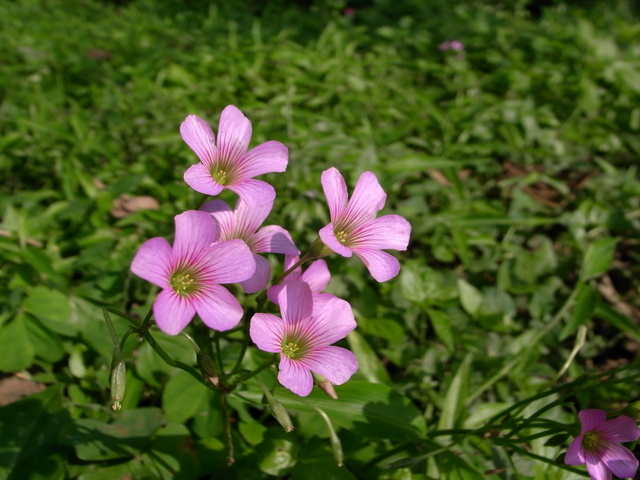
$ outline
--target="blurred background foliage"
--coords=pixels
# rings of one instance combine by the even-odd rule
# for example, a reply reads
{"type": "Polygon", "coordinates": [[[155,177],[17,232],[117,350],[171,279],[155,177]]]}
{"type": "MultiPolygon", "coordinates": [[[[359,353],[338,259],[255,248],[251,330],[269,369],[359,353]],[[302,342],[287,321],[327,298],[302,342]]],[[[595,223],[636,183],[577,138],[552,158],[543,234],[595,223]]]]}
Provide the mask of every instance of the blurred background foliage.
{"type": "MultiPolygon", "coordinates": [[[[573,348],[580,325],[589,327],[580,351],[559,381],[572,382],[622,366],[633,367],[639,349],[638,243],[640,223],[640,181],[637,173],[640,150],[640,24],[634,2],[344,1],[272,2],[25,0],[0,4],[0,366],[5,381],[18,378],[45,392],[0,409],[0,442],[7,442],[0,478],[172,478],[327,478],[570,478],[574,474],[527,457],[527,451],[554,460],[566,445],[533,440],[522,449],[493,446],[472,435],[457,445],[455,451],[420,460],[419,455],[444,445],[434,431],[478,426],[508,406],[551,387],[573,348]],[[328,290],[352,303],[360,327],[347,341],[362,365],[353,382],[336,390],[357,415],[331,410],[347,458],[345,467],[332,467],[327,428],[315,412],[288,402],[296,412],[296,433],[287,434],[263,412],[258,389],[230,399],[238,421],[238,459],[232,471],[224,463],[223,417],[216,396],[161,362],[147,345],[128,344],[128,389],[122,414],[108,411],[108,379],[112,347],[101,312],[107,305],[145,315],[156,293],[128,271],[137,248],[151,236],[172,236],[173,216],[204,201],[184,184],[181,174],[197,159],[179,137],[178,126],[192,112],[215,124],[226,104],[237,105],[253,123],[252,147],[265,140],[280,140],[290,148],[288,172],[263,177],[277,188],[276,206],[267,222],[287,227],[303,252],[329,218],[319,181],[321,170],[336,165],[352,187],[362,171],[373,170],[388,194],[386,213],[400,213],[413,224],[411,247],[400,255],[404,267],[396,280],[376,285],[358,260],[328,259],[333,278],[328,290]],[[418,460],[390,470],[382,462],[410,456],[418,460]],[[464,44],[463,51],[439,50],[440,43],[456,39],[464,44]]],[[[550,420],[571,424],[571,408],[619,409],[639,397],[637,382],[614,382],[604,388],[576,387],[548,415],[550,420]]],[[[183,339],[158,337],[174,357],[193,364],[193,352],[183,339]]],[[[127,329],[125,321],[115,319],[120,335],[127,329]]]]}

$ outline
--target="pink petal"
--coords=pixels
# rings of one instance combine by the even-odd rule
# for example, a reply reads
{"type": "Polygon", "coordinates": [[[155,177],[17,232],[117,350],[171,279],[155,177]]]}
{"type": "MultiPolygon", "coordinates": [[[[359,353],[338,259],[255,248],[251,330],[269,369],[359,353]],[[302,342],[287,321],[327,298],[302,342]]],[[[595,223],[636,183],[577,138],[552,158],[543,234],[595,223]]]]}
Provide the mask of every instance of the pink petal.
{"type": "Polygon", "coordinates": [[[274,200],[276,196],[275,189],[269,184],[260,180],[250,179],[243,179],[226,187],[240,196],[242,200],[251,205],[261,205],[274,200]]]}
{"type": "Polygon", "coordinates": [[[411,228],[410,222],[398,215],[387,215],[375,219],[358,229],[354,239],[351,244],[353,246],[382,249],[407,250],[411,228]]]}
{"type": "Polygon", "coordinates": [[[201,163],[193,165],[186,170],[184,174],[184,180],[191,188],[200,193],[208,195],[217,195],[225,188],[213,180],[209,169],[201,163]]]}
{"type": "Polygon", "coordinates": [[[375,280],[379,282],[384,282],[389,280],[394,277],[399,273],[400,267],[398,260],[390,254],[379,250],[364,248],[359,248],[354,250],[354,252],[363,262],[375,280]]]}
{"type": "Polygon", "coordinates": [[[235,283],[244,281],[251,277],[255,271],[255,261],[253,255],[243,240],[235,239],[211,245],[207,251],[206,264],[203,264],[208,283],[219,284],[235,283]]]}
{"type": "Polygon", "coordinates": [[[198,314],[204,323],[210,328],[219,331],[225,331],[235,327],[240,321],[243,315],[243,310],[237,299],[224,287],[217,285],[209,285],[206,290],[193,299],[193,304],[198,314]]]}
{"type": "Polygon", "coordinates": [[[175,237],[173,247],[175,260],[181,262],[187,259],[194,260],[199,256],[201,251],[207,249],[215,239],[216,235],[216,225],[209,214],[203,211],[189,210],[174,217],[175,227],[175,237]]]}
{"type": "Polygon", "coordinates": [[[312,316],[317,316],[318,314],[325,306],[330,300],[337,298],[336,296],[331,294],[325,293],[321,293],[315,294],[314,292],[313,297],[313,312],[312,316]]]}
{"type": "Polygon", "coordinates": [[[335,236],[334,231],[334,226],[332,222],[320,229],[319,234],[320,238],[325,244],[328,247],[335,252],[345,257],[351,257],[353,253],[351,249],[345,246],[338,241],[335,236]]]}
{"type": "Polygon", "coordinates": [[[586,461],[582,447],[583,436],[581,435],[575,438],[570,445],[565,455],[565,463],[571,465],[580,465],[585,463],[586,461]]]}
{"type": "Polygon", "coordinates": [[[307,268],[300,278],[300,280],[304,281],[310,285],[312,293],[316,294],[321,292],[325,289],[329,282],[331,277],[326,262],[323,260],[316,260],[307,268]]]}
{"type": "Polygon", "coordinates": [[[276,353],[281,351],[281,345],[284,333],[285,322],[280,318],[271,314],[256,313],[251,319],[249,332],[252,340],[260,350],[268,352],[276,353]]]}
{"type": "Polygon", "coordinates": [[[217,226],[216,231],[216,236],[213,240],[217,242],[235,238],[233,235],[236,227],[235,223],[236,217],[230,206],[225,202],[221,200],[212,200],[202,205],[200,210],[209,213],[215,221],[217,226]]]}
{"type": "Polygon", "coordinates": [[[215,137],[208,123],[196,115],[190,115],[185,118],[180,127],[180,132],[183,139],[198,157],[203,164],[209,166],[216,155],[215,137]]]}
{"type": "Polygon", "coordinates": [[[303,396],[307,396],[311,392],[313,385],[313,381],[311,373],[303,364],[297,361],[293,361],[282,354],[279,366],[278,381],[287,388],[298,395],[303,396]]]}
{"type": "Polygon", "coordinates": [[[640,431],[634,419],[623,415],[609,421],[606,421],[604,424],[597,428],[598,432],[607,440],[613,442],[627,442],[636,441],[640,436],[640,431]]]}
{"type": "Polygon", "coordinates": [[[250,178],[267,173],[276,172],[285,172],[288,164],[288,148],[283,144],[276,141],[269,141],[257,146],[249,151],[240,159],[239,164],[242,174],[246,178],[250,178]]]}
{"type": "Polygon", "coordinates": [[[358,364],[355,355],[350,351],[340,347],[331,346],[327,346],[316,349],[311,353],[299,361],[312,371],[321,375],[327,379],[332,383],[338,385],[345,383],[358,370],[358,364]]]}
{"type": "Polygon", "coordinates": [[[170,335],[176,335],[180,333],[192,319],[197,311],[192,303],[192,299],[179,296],[172,290],[163,290],[156,299],[153,306],[153,310],[156,323],[161,330],[170,335]]]}
{"type": "Polygon", "coordinates": [[[270,286],[267,290],[267,295],[270,301],[276,304],[278,304],[278,297],[284,285],[285,284],[277,284],[279,285],[274,285],[270,286]]]}
{"type": "Polygon", "coordinates": [[[254,253],[266,252],[293,255],[299,255],[300,252],[294,243],[288,231],[279,226],[272,225],[264,227],[254,234],[252,240],[252,249],[254,253]]]}
{"type": "Polygon", "coordinates": [[[607,467],[601,460],[597,454],[585,452],[587,470],[590,475],[592,480],[612,480],[612,472],[607,467]]]}
{"type": "Polygon", "coordinates": [[[250,141],[252,132],[251,123],[238,108],[232,105],[228,105],[222,112],[218,128],[218,154],[220,159],[227,159],[232,165],[246,153],[250,141]]]}
{"type": "Polygon", "coordinates": [[[386,200],[386,195],[379,183],[375,175],[371,172],[364,172],[359,179],[349,202],[345,216],[352,221],[359,221],[362,219],[371,219],[375,218],[376,213],[383,208],[386,200]]]}
{"type": "Polygon", "coordinates": [[[587,409],[579,412],[579,416],[581,423],[581,435],[589,431],[596,429],[605,423],[607,415],[605,411],[596,409],[587,409]]]}
{"type": "Polygon", "coordinates": [[[131,264],[131,271],[138,276],[164,289],[170,288],[168,280],[173,266],[173,255],[171,245],[163,238],[157,237],[146,241],[140,248],[136,254],[131,264]]]}
{"type": "Polygon", "coordinates": [[[330,212],[330,218],[332,222],[342,215],[345,210],[346,210],[348,199],[347,187],[343,177],[338,170],[333,167],[322,172],[321,178],[321,182],[330,212]]]}
{"type": "MultiPolygon", "coordinates": [[[[334,297],[331,300],[324,302],[324,305],[317,304],[313,307],[320,307],[313,311],[313,317],[305,322],[305,335],[309,343],[309,348],[321,347],[330,345],[346,337],[348,333],[355,329],[356,324],[351,306],[347,301],[334,297]]],[[[314,298],[318,298],[323,299],[323,296],[314,295],[314,298]]]]}
{"type": "Polygon", "coordinates": [[[234,210],[237,220],[237,229],[240,236],[253,235],[264,222],[273,208],[273,200],[268,201],[263,204],[249,204],[240,199],[239,199],[234,210]]]}
{"type": "Polygon", "coordinates": [[[602,461],[618,478],[633,478],[637,474],[639,463],[633,453],[626,448],[618,444],[614,443],[607,446],[605,451],[601,456],[602,461]]]}
{"type": "Polygon", "coordinates": [[[298,281],[293,281],[285,284],[278,296],[278,303],[280,307],[282,317],[285,321],[287,325],[292,325],[305,320],[311,316],[313,309],[313,305],[312,294],[310,288],[306,283],[298,281]]]}
{"type": "Polygon", "coordinates": [[[256,266],[254,274],[246,280],[241,282],[241,285],[245,293],[251,294],[265,289],[269,281],[271,274],[270,262],[263,257],[254,254],[253,256],[256,266]]]}

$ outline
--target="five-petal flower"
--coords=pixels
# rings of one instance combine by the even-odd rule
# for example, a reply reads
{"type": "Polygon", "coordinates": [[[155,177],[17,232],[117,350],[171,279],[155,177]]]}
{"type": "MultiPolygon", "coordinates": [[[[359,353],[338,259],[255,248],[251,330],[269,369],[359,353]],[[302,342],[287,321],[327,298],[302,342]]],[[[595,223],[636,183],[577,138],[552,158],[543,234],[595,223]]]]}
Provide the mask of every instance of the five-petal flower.
{"type": "Polygon", "coordinates": [[[282,172],[286,170],[288,159],[288,148],[278,141],[269,141],[247,151],[252,132],[251,123],[236,106],[230,105],[222,111],[218,129],[218,140],[216,145],[214,133],[207,122],[195,115],[188,115],[179,128],[182,138],[198,157],[201,162],[188,168],[184,175],[184,181],[195,190],[208,195],[217,195],[225,188],[233,191],[249,204],[259,205],[275,199],[275,189],[266,182],[253,179],[253,177],[270,172],[282,172]]]}
{"type": "Polygon", "coordinates": [[[232,240],[211,245],[212,240],[216,235],[216,224],[207,212],[189,210],[175,217],[175,239],[172,248],[164,238],[156,237],[147,241],[142,245],[132,261],[131,271],[140,277],[162,288],[153,306],[155,320],[161,330],[170,335],[179,334],[197,313],[205,324],[215,330],[223,331],[236,327],[244,312],[237,299],[225,288],[219,285],[247,280],[255,272],[255,263],[252,253],[242,240],[232,240]]]}
{"type": "Polygon", "coordinates": [[[608,480],[612,478],[612,473],[621,478],[632,478],[636,475],[639,463],[635,456],[627,449],[618,443],[623,442],[631,442],[640,438],[640,430],[632,418],[622,415],[612,420],[606,421],[606,411],[594,409],[580,411],[579,416],[581,423],[581,433],[571,443],[565,456],[565,463],[572,465],[586,464],[588,472],[593,480],[608,480]]]}
{"type": "Polygon", "coordinates": [[[386,196],[373,172],[364,172],[357,182],[352,197],[348,200],[347,187],[343,177],[337,169],[331,168],[322,173],[321,180],[329,208],[331,222],[320,230],[320,237],[326,246],[335,252],[345,257],[351,257],[354,253],[361,259],[373,277],[380,283],[397,276],[400,267],[397,259],[381,249],[407,250],[411,227],[407,220],[398,215],[387,215],[377,218],[376,213],[384,207],[386,196]]]}
{"type": "Polygon", "coordinates": [[[250,337],[260,350],[280,354],[278,379],[281,384],[293,392],[301,396],[306,396],[311,392],[313,385],[312,371],[321,375],[334,384],[341,384],[347,381],[358,368],[356,357],[351,351],[331,345],[342,339],[357,326],[349,303],[336,297],[322,303],[322,308],[314,308],[313,294],[308,284],[301,281],[293,281],[285,284],[277,297],[282,317],[270,314],[257,313],[251,318],[250,337]]]}

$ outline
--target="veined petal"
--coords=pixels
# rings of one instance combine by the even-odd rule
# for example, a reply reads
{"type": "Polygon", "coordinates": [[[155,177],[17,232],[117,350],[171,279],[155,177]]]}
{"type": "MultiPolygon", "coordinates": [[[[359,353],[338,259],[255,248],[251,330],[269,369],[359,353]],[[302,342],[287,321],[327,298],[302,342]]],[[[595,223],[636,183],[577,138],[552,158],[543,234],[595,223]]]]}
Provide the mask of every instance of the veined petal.
{"type": "Polygon", "coordinates": [[[601,460],[618,478],[633,478],[637,474],[639,463],[634,454],[624,447],[616,443],[612,443],[606,447],[605,451],[601,454],[601,460]]]}
{"type": "Polygon", "coordinates": [[[360,223],[363,220],[370,220],[374,218],[377,212],[383,208],[386,200],[386,195],[379,183],[375,175],[371,172],[364,172],[357,182],[344,216],[351,221],[360,223]]]}
{"type": "Polygon", "coordinates": [[[356,324],[351,306],[347,301],[334,297],[313,312],[313,317],[308,320],[304,323],[304,334],[307,339],[310,348],[312,348],[330,345],[346,337],[348,333],[355,329],[356,324]]]}
{"type": "Polygon", "coordinates": [[[313,293],[313,317],[317,316],[320,311],[325,307],[326,303],[338,297],[334,296],[336,295],[325,293],[313,293]]]}
{"type": "Polygon", "coordinates": [[[405,219],[398,215],[387,215],[375,219],[358,228],[353,234],[354,238],[349,242],[352,247],[362,247],[378,249],[383,249],[406,250],[409,240],[411,229],[411,224],[405,219]]]}
{"type": "Polygon", "coordinates": [[[195,115],[190,115],[185,118],[180,127],[180,132],[183,139],[194,152],[203,164],[209,166],[216,155],[215,137],[211,128],[206,121],[195,115]]]}
{"type": "Polygon", "coordinates": [[[225,159],[232,164],[237,164],[238,160],[244,155],[247,150],[251,138],[252,130],[251,123],[237,107],[229,105],[222,112],[218,128],[218,154],[221,159],[225,159]]]}
{"type": "Polygon", "coordinates": [[[198,260],[201,252],[209,247],[216,237],[216,224],[208,213],[202,211],[188,210],[174,217],[175,227],[175,237],[173,246],[174,256],[177,262],[198,260]]]}
{"type": "Polygon", "coordinates": [[[580,465],[586,462],[582,445],[583,436],[581,435],[575,438],[569,446],[564,459],[565,463],[571,465],[580,465]]]}
{"type": "Polygon", "coordinates": [[[281,318],[271,314],[256,313],[251,319],[249,332],[252,340],[260,350],[268,352],[277,353],[281,351],[281,346],[284,334],[285,323],[281,318]]]}
{"type": "Polygon", "coordinates": [[[269,183],[254,179],[244,179],[227,186],[227,188],[240,196],[242,200],[251,205],[261,205],[274,200],[276,196],[275,190],[269,183]]]}
{"type": "Polygon", "coordinates": [[[343,177],[338,170],[333,167],[322,172],[321,178],[321,182],[323,189],[329,208],[331,221],[334,222],[337,218],[343,214],[347,207],[348,198],[347,187],[343,177]]]}
{"type": "Polygon", "coordinates": [[[300,277],[300,280],[304,281],[310,285],[312,293],[317,294],[323,291],[330,281],[330,273],[325,261],[320,259],[313,262],[300,277]]]}
{"type": "Polygon", "coordinates": [[[319,230],[319,235],[324,244],[332,250],[342,256],[347,257],[351,257],[353,253],[351,249],[341,244],[336,238],[334,232],[334,226],[332,222],[319,230]]]}
{"type": "Polygon", "coordinates": [[[253,235],[263,223],[271,211],[273,206],[274,201],[272,200],[268,201],[263,204],[249,204],[239,198],[234,211],[237,219],[237,225],[238,235],[245,236],[253,235]]]}
{"type": "Polygon", "coordinates": [[[637,440],[640,436],[640,431],[634,419],[624,415],[605,422],[602,426],[597,427],[597,431],[608,441],[615,442],[629,442],[637,440]]]}
{"type": "Polygon", "coordinates": [[[221,284],[241,282],[247,280],[255,271],[255,261],[252,253],[244,241],[238,239],[234,239],[214,244],[210,246],[207,251],[206,263],[203,261],[203,270],[207,283],[221,284]]]}
{"type": "Polygon", "coordinates": [[[270,225],[264,227],[254,234],[252,240],[252,249],[254,253],[266,252],[293,255],[299,255],[300,252],[294,243],[288,231],[279,226],[274,225],[270,225]]]}
{"type": "Polygon", "coordinates": [[[321,375],[327,379],[332,383],[338,385],[342,384],[349,380],[353,374],[358,370],[358,364],[355,355],[350,351],[340,347],[332,346],[326,346],[315,349],[309,354],[299,361],[312,371],[321,375]]]}
{"type": "Polygon", "coordinates": [[[225,331],[237,326],[243,315],[243,310],[237,299],[225,288],[219,285],[209,285],[206,290],[197,295],[192,302],[198,314],[202,320],[208,327],[218,331],[225,331]]]}
{"type": "Polygon", "coordinates": [[[156,323],[161,330],[170,335],[176,335],[180,333],[192,319],[196,312],[192,299],[179,296],[172,290],[167,289],[160,292],[153,306],[153,310],[156,323]]]}
{"type": "Polygon", "coordinates": [[[293,361],[282,354],[279,366],[278,381],[287,388],[298,395],[303,396],[308,396],[313,387],[313,381],[311,373],[308,368],[298,361],[293,361]]]}
{"type": "Polygon", "coordinates": [[[288,150],[286,146],[280,142],[276,141],[268,141],[248,151],[238,162],[238,167],[244,178],[250,178],[267,173],[276,172],[285,172],[288,164],[288,150]]]}
{"type": "Polygon", "coordinates": [[[585,452],[587,470],[590,475],[592,480],[612,480],[612,473],[610,469],[606,466],[596,454],[585,452]]]}
{"type": "Polygon", "coordinates": [[[365,248],[354,249],[354,253],[361,259],[375,280],[379,282],[387,281],[394,277],[399,273],[400,267],[399,261],[396,258],[389,254],[380,250],[365,248]]]}
{"type": "Polygon", "coordinates": [[[163,238],[157,237],[146,241],[140,248],[136,254],[131,264],[131,271],[136,275],[164,289],[170,288],[169,278],[173,265],[173,256],[172,249],[168,242],[163,238]]]}
{"type": "Polygon", "coordinates": [[[313,309],[312,293],[308,284],[299,281],[285,282],[285,284],[278,296],[278,301],[283,319],[288,326],[297,324],[299,322],[304,321],[311,316],[313,309]]]}
{"type": "Polygon", "coordinates": [[[202,162],[197,164],[193,165],[186,170],[184,174],[184,180],[191,188],[200,193],[208,195],[217,195],[225,188],[213,180],[209,169],[202,162]]]}
{"type": "Polygon", "coordinates": [[[259,255],[254,254],[253,256],[256,266],[254,274],[246,280],[241,282],[241,285],[244,291],[249,294],[257,292],[267,287],[271,274],[270,261],[259,255]]]}
{"type": "Polygon", "coordinates": [[[606,419],[606,412],[602,410],[594,409],[585,409],[587,410],[582,410],[578,413],[581,423],[581,435],[589,431],[596,429],[605,423],[606,419]]]}
{"type": "Polygon", "coordinates": [[[233,234],[235,231],[235,215],[229,205],[225,202],[221,200],[212,200],[202,205],[200,210],[208,213],[212,216],[216,223],[216,237],[213,241],[222,241],[234,238],[233,234]]]}

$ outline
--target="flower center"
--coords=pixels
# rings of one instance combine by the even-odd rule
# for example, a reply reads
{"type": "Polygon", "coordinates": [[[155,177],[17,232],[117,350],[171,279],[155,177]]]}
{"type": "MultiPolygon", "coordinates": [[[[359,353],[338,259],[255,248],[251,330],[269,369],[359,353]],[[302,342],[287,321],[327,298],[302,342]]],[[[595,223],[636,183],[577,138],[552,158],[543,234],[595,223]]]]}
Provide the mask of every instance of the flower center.
{"type": "Polygon", "coordinates": [[[336,238],[341,244],[345,245],[347,240],[348,235],[346,231],[345,230],[342,230],[335,232],[334,230],[334,234],[336,238]]]}
{"type": "Polygon", "coordinates": [[[599,449],[603,442],[601,437],[598,432],[594,431],[590,431],[583,434],[582,445],[586,452],[595,452],[599,449]]]}
{"type": "Polygon", "coordinates": [[[216,167],[214,167],[211,171],[211,175],[214,180],[219,184],[222,185],[226,185],[227,179],[227,171],[223,169],[220,169],[216,167]]]}
{"type": "Polygon", "coordinates": [[[169,281],[171,287],[175,292],[177,294],[181,296],[187,296],[197,291],[200,285],[197,280],[196,276],[193,272],[176,271],[172,275],[169,281]]]}
{"type": "Polygon", "coordinates": [[[295,359],[299,357],[301,355],[298,353],[300,350],[300,348],[297,343],[292,342],[288,342],[288,343],[282,345],[281,351],[283,355],[284,355],[291,359],[295,359]]]}

